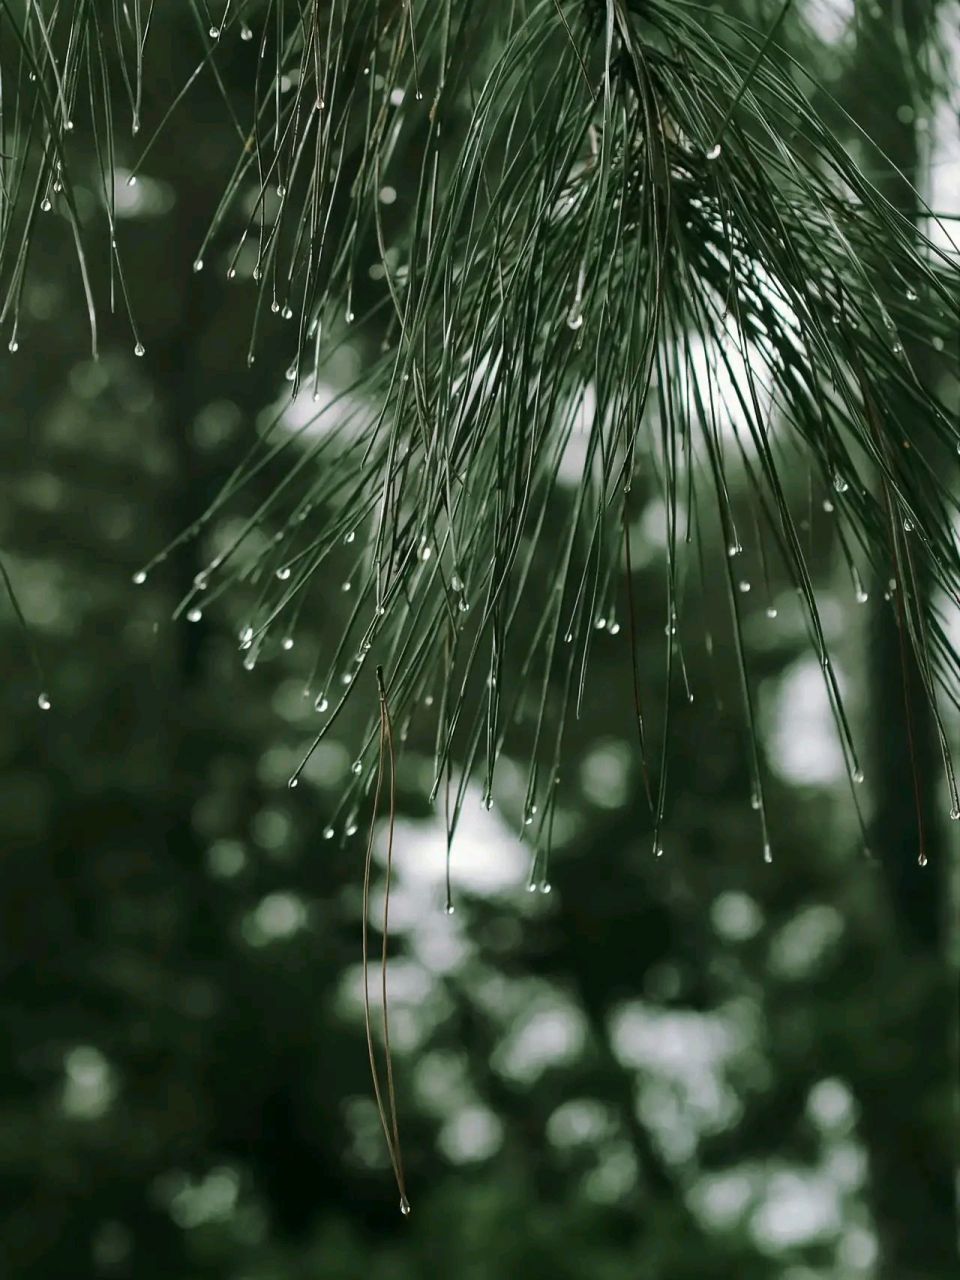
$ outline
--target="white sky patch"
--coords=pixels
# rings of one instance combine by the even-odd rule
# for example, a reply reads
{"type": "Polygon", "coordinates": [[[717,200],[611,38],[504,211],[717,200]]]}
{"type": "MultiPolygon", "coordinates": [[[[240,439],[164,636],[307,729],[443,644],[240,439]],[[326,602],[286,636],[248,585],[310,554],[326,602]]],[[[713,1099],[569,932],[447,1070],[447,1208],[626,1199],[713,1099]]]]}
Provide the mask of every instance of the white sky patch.
{"type": "MultiPolygon", "coordinates": [[[[787,782],[804,785],[827,785],[846,775],[845,763],[832,713],[822,670],[814,658],[806,658],[792,665],[780,681],[767,734],[768,749],[773,767],[787,782]]],[[[843,693],[843,682],[838,675],[838,683],[843,693]]]]}
{"type": "Polygon", "coordinates": [[[854,0],[810,0],[806,8],[805,17],[812,30],[824,43],[831,44],[835,43],[843,37],[851,25],[854,15],[854,0]]]}

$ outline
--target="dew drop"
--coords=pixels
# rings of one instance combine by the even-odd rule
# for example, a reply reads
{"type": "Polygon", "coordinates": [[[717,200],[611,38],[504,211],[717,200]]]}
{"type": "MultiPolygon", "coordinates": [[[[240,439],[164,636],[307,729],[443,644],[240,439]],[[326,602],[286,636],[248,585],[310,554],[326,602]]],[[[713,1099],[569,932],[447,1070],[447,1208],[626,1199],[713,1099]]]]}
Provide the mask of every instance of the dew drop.
{"type": "Polygon", "coordinates": [[[543,881],[540,886],[540,893],[546,895],[552,893],[552,885],[547,881],[543,881]]]}
{"type": "Polygon", "coordinates": [[[611,636],[616,636],[621,630],[620,624],[614,621],[610,621],[607,628],[608,632],[611,636]]]}
{"type": "Polygon", "coordinates": [[[145,349],[142,343],[138,341],[134,348],[134,352],[135,356],[139,357],[143,357],[145,353],[145,349]]]}
{"type": "Polygon", "coordinates": [[[202,618],[202,610],[197,607],[193,607],[186,613],[187,620],[192,623],[198,623],[202,618]]]}
{"type": "Polygon", "coordinates": [[[291,575],[291,570],[289,566],[284,566],[277,569],[275,575],[278,580],[283,581],[287,581],[291,575]]]}
{"type": "Polygon", "coordinates": [[[347,323],[352,323],[355,318],[355,314],[352,309],[348,309],[345,314],[345,318],[347,323]]]}
{"type": "Polygon", "coordinates": [[[742,553],[742,546],[738,540],[728,545],[727,552],[729,558],[733,558],[742,553]]]}
{"type": "Polygon", "coordinates": [[[293,309],[288,305],[283,308],[281,313],[282,317],[287,320],[291,319],[293,315],[293,309]]]}
{"type": "Polygon", "coordinates": [[[132,575],[132,582],[136,585],[143,585],[146,581],[147,575],[144,570],[139,570],[132,575]]]}
{"type": "Polygon", "coordinates": [[[49,212],[52,207],[52,203],[48,197],[44,197],[41,202],[40,207],[43,212],[49,212]]]}
{"type": "Polygon", "coordinates": [[[204,267],[204,262],[202,258],[199,258],[194,261],[193,265],[193,269],[194,273],[198,273],[202,271],[204,267]]]}
{"type": "Polygon", "coordinates": [[[960,807],[954,806],[951,810],[949,816],[952,821],[960,821],[960,807]]]}
{"type": "Polygon", "coordinates": [[[574,306],[568,311],[566,324],[571,330],[576,331],[582,327],[583,323],[583,316],[579,307],[574,306]]]}
{"type": "Polygon", "coordinates": [[[350,819],[345,828],[345,833],[347,837],[351,837],[356,834],[358,827],[357,823],[355,819],[350,819]]]}
{"type": "Polygon", "coordinates": [[[281,644],[282,650],[289,651],[294,647],[294,639],[289,636],[282,638],[281,644]]]}
{"type": "Polygon", "coordinates": [[[341,589],[344,592],[349,592],[352,587],[351,581],[343,581],[341,589]]]}
{"type": "Polygon", "coordinates": [[[209,35],[211,39],[215,40],[219,39],[220,35],[220,29],[214,25],[209,28],[209,35]]]}
{"type": "Polygon", "coordinates": [[[247,42],[253,39],[253,32],[247,25],[242,25],[240,31],[241,40],[247,42]]]}
{"type": "Polygon", "coordinates": [[[447,902],[444,909],[446,915],[451,915],[455,914],[455,905],[451,902],[447,902]]]}
{"type": "Polygon", "coordinates": [[[329,709],[329,700],[324,694],[320,694],[315,701],[315,710],[319,713],[323,713],[329,709]]]}
{"type": "Polygon", "coordinates": [[[402,1215],[409,1216],[411,1212],[411,1207],[407,1198],[404,1194],[400,1200],[400,1211],[402,1215]]]}
{"type": "Polygon", "coordinates": [[[918,864],[922,869],[928,865],[928,860],[927,856],[925,852],[921,852],[918,857],[918,864]]]}
{"type": "Polygon", "coordinates": [[[769,843],[764,843],[763,856],[764,862],[768,864],[772,863],[772,851],[769,843]]]}
{"type": "Polygon", "coordinates": [[[755,792],[751,794],[750,803],[752,809],[756,811],[760,809],[761,803],[760,795],[755,792]]]}
{"type": "Polygon", "coordinates": [[[465,613],[469,611],[469,603],[465,599],[461,599],[458,604],[458,612],[465,613]]]}
{"type": "Polygon", "coordinates": [[[722,152],[722,146],[720,142],[716,142],[706,153],[706,159],[712,162],[717,160],[720,156],[722,152]]]}
{"type": "Polygon", "coordinates": [[[864,774],[863,769],[858,766],[852,772],[851,777],[856,784],[861,784],[864,780],[864,774]]]}
{"type": "Polygon", "coordinates": [[[351,684],[353,678],[351,672],[344,672],[341,676],[341,682],[345,687],[351,684]]]}
{"type": "Polygon", "coordinates": [[[325,840],[329,840],[333,839],[335,832],[333,827],[328,825],[324,829],[322,834],[325,840]]]}
{"type": "Polygon", "coordinates": [[[354,775],[359,776],[362,772],[362,762],[358,759],[351,765],[351,770],[354,775]]]}
{"type": "Polygon", "coordinates": [[[195,587],[199,590],[206,590],[208,583],[208,575],[204,570],[196,574],[193,580],[195,587]]]}
{"type": "Polygon", "coordinates": [[[344,543],[348,545],[352,544],[355,540],[356,535],[355,531],[349,531],[344,538],[344,543]]]}
{"type": "Polygon", "coordinates": [[[773,619],[777,618],[778,614],[778,609],[774,606],[768,606],[766,610],[766,615],[769,619],[773,619]]]}
{"type": "Polygon", "coordinates": [[[913,532],[915,527],[913,521],[908,517],[903,520],[903,527],[904,531],[908,533],[913,532]]]}
{"type": "Polygon", "coordinates": [[[915,302],[919,299],[916,291],[911,288],[908,288],[905,295],[907,300],[911,302],[915,302]]]}
{"type": "Polygon", "coordinates": [[[232,265],[227,272],[227,278],[231,280],[235,279],[237,273],[235,268],[232,265]]]}
{"type": "Polygon", "coordinates": [[[19,343],[15,338],[11,338],[8,344],[8,350],[12,353],[16,353],[19,348],[19,343]]]}
{"type": "Polygon", "coordinates": [[[833,512],[835,508],[833,503],[828,499],[824,499],[822,506],[824,511],[829,514],[833,512]]]}
{"type": "Polygon", "coordinates": [[[296,775],[292,775],[288,781],[288,786],[290,789],[294,789],[298,787],[299,783],[299,777],[296,775]]]}
{"type": "Polygon", "coordinates": [[[527,893],[537,893],[537,885],[531,881],[527,886],[527,893]]]}
{"type": "Polygon", "coordinates": [[[836,492],[841,494],[847,492],[849,488],[849,484],[838,471],[834,476],[833,481],[834,488],[836,492]]]}
{"type": "Polygon", "coordinates": [[[50,709],[52,704],[48,695],[46,692],[42,692],[38,695],[37,702],[38,706],[41,710],[46,711],[50,709]]]}
{"type": "Polygon", "coordinates": [[[745,594],[751,592],[751,582],[743,580],[738,583],[738,588],[741,593],[745,594]]]}
{"type": "Polygon", "coordinates": [[[454,574],[451,579],[451,589],[456,592],[460,592],[463,590],[464,584],[458,575],[454,574]]]}

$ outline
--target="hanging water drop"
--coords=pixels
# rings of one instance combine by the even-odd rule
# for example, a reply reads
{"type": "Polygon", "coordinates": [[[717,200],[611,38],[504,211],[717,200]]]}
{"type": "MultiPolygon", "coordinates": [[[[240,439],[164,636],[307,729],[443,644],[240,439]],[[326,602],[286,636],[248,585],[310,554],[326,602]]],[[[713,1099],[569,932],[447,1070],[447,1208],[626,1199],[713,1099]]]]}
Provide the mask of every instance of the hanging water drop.
{"type": "Polygon", "coordinates": [[[727,549],[728,558],[733,558],[742,553],[742,546],[738,540],[730,544],[727,549]]]}
{"type": "Polygon", "coordinates": [[[328,825],[324,829],[322,835],[325,840],[329,840],[333,839],[335,832],[334,828],[328,825]]]}
{"type": "Polygon", "coordinates": [[[319,713],[323,713],[327,711],[329,707],[329,699],[323,694],[319,694],[315,701],[315,710],[319,713]]]}
{"type": "Polygon", "coordinates": [[[37,704],[40,709],[44,711],[51,709],[51,702],[47,692],[42,692],[38,695],[37,704]]]}
{"type": "Polygon", "coordinates": [[[253,629],[249,626],[245,626],[239,634],[240,647],[244,649],[249,649],[252,643],[253,637],[253,629]]]}
{"type": "Polygon", "coordinates": [[[288,781],[288,786],[290,789],[294,789],[298,787],[299,783],[299,777],[296,775],[292,775],[288,781]]]}
{"type": "Polygon", "coordinates": [[[850,487],[848,483],[839,472],[836,472],[833,479],[833,483],[835,491],[840,494],[846,493],[850,487]]]}
{"type": "Polygon", "coordinates": [[[45,196],[41,202],[40,207],[43,212],[49,212],[52,207],[52,203],[49,197],[45,196]]]}
{"type": "Polygon", "coordinates": [[[950,811],[949,817],[953,821],[960,821],[960,807],[954,806],[950,811]]]}
{"type": "Polygon", "coordinates": [[[194,624],[202,620],[202,610],[197,607],[193,607],[188,610],[186,616],[188,621],[194,624]]]}
{"type": "Polygon", "coordinates": [[[194,273],[198,273],[202,271],[204,266],[203,258],[198,258],[194,261],[192,269],[194,273]]]}
{"type": "Polygon", "coordinates": [[[464,585],[458,574],[454,574],[451,578],[451,589],[456,592],[462,592],[464,585]]]}
{"type": "Polygon", "coordinates": [[[741,593],[745,594],[751,592],[751,582],[743,580],[738,583],[738,588],[741,593]]]}
{"type": "Polygon", "coordinates": [[[292,318],[293,314],[293,310],[289,305],[285,305],[281,313],[283,319],[288,320],[292,318]]]}
{"type": "Polygon", "coordinates": [[[755,811],[759,810],[761,807],[761,798],[758,792],[752,792],[750,799],[751,808],[755,811]]]}
{"type": "Polygon", "coordinates": [[[276,570],[276,578],[281,581],[287,581],[291,575],[291,570],[289,566],[282,566],[276,570]]]}
{"type": "Polygon", "coordinates": [[[358,827],[357,823],[355,819],[349,819],[345,829],[345,834],[347,837],[351,837],[356,834],[358,827]]]}
{"type": "Polygon", "coordinates": [[[282,639],[281,644],[282,649],[289,652],[294,646],[294,638],[287,636],[282,639]]]}
{"type": "Polygon", "coordinates": [[[455,914],[455,905],[451,902],[447,902],[444,909],[447,916],[455,914]]]}
{"type": "Polygon", "coordinates": [[[903,526],[904,532],[908,533],[913,532],[915,527],[913,521],[908,517],[903,519],[903,526]]]}
{"type": "Polygon", "coordinates": [[[215,40],[219,39],[220,35],[220,29],[214,25],[209,28],[209,35],[211,39],[215,40]]]}
{"type": "Polygon", "coordinates": [[[574,331],[579,330],[583,324],[583,316],[582,312],[578,306],[572,306],[568,312],[566,321],[568,328],[574,331]]]}
{"type": "Polygon", "coordinates": [[[145,353],[145,349],[142,343],[138,341],[134,348],[134,352],[135,356],[139,357],[143,357],[145,353]]]}
{"type": "Polygon", "coordinates": [[[717,160],[720,156],[722,152],[722,144],[717,141],[706,153],[706,159],[712,162],[717,160]]]}
{"type": "Polygon", "coordinates": [[[354,775],[359,776],[362,772],[362,762],[358,759],[351,765],[351,770],[354,775]]]}
{"type": "Polygon", "coordinates": [[[918,857],[918,864],[921,868],[925,868],[928,864],[928,860],[927,856],[925,852],[921,851],[918,857]]]}
{"type": "Polygon", "coordinates": [[[240,29],[240,34],[241,40],[247,42],[253,39],[253,31],[245,24],[243,24],[240,29]]]}
{"type": "Polygon", "coordinates": [[[346,593],[350,591],[352,587],[351,581],[347,580],[342,583],[341,590],[346,593]]]}
{"type": "Polygon", "coordinates": [[[541,894],[547,895],[552,892],[552,885],[547,881],[543,881],[540,886],[540,890],[541,894]]]}
{"type": "Polygon", "coordinates": [[[856,766],[851,774],[852,780],[857,784],[861,784],[864,780],[864,773],[862,767],[856,766]]]}
{"type": "Polygon", "coordinates": [[[411,1212],[411,1206],[406,1196],[402,1194],[400,1201],[400,1211],[402,1215],[409,1216],[411,1212]]]}
{"type": "Polygon", "coordinates": [[[208,581],[208,575],[204,570],[196,574],[193,580],[194,585],[197,589],[202,591],[207,589],[208,581]]]}
{"type": "Polygon", "coordinates": [[[146,581],[147,575],[144,570],[139,570],[133,574],[132,581],[134,585],[143,585],[146,581]]]}
{"type": "Polygon", "coordinates": [[[766,610],[766,614],[767,618],[771,619],[776,619],[778,615],[778,609],[774,606],[768,606],[766,610]]]}
{"type": "Polygon", "coordinates": [[[768,864],[772,863],[772,851],[769,843],[764,842],[763,855],[764,862],[768,864]]]}

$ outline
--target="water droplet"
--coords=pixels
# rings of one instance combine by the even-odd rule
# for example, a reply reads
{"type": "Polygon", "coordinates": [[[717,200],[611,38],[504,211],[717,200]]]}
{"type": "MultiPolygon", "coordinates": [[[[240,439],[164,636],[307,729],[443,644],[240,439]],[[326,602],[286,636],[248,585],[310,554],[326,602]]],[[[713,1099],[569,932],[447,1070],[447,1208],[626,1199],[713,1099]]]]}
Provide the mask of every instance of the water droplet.
{"type": "Polygon", "coordinates": [[[135,356],[139,357],[143,357],[145,353],[145,349],[142,343],[138,341],[134,348],[134,352],[135,356]]]}
{"type": "Polygon", "coordinates": [[[913,521],[908,517],[903,519],[903,527],[904,531],[908,533],[913,532],[915,527],[913,521]]]}
{"type": "Polygon", "coordinates": [[[527,886],[527,893],[537,893],[537,885],[531,881],[527,886]]]}
{"type": "Polygon", "coordinates": [[[341,589],[344,592],[349,592],[352,587],[351,581],[343,581],[341,589]]]}
{"type": "Polygon", "coordinates": [[[824,499],[822,506],[824,511],[829,514],[833,512],[835,508],[833,503],[828,499],[824,499]]]}
{"type": "Polygon", "coordinates": [[[211,39],[215,40],[219,39],[220,35],[220,29],[214,25],[209,28],[209,35],[211,39]]]}
{"type": "Polygon", "coordinates": [[[231,266],[227,272],[227,278],[231,280],[235,279],[237,273],[235,267],[231,266]]]}
{"type": "Polygon", "coordinates": [[[582,326],[584,321],[582,312],[578,306],[572,306],[568,312],[566,321],[568,328],[574,331],[579,330],[582,326]]]}
{"type": "Polygon", "coordinates": [[[355,318],[355,314],[352,309],[348,309],[345,314],[345,318],[347,323],[352,323],[355,318]]]}
{"type": "Polygon", "coordinates": [[[196,574],[193,580],[195,587],[199,590],[206,590],[208,583],[208,575],[204,570],[196,574]]]}
{"type": "Polygon", "coordinates": [[[409,1216],[411,1212],[411,1207],[407,1198],[404,1194],[400,1200],[400,1211],[402,1215],[409,1216]]]}
{"type": "Polygon", "coordinates": [[[329,706],[329,699],[323,694],[319,694],[315,701],[315,709],[318,713],[322,713],[328,710],[329,706]]]}
{"type": "Polygon", "coordinates": [[[275,575],[278,580],[285,581],[289,579],[291,575],[291,570],[289,566],[284,566],[277,569],[275,575]]]}
{"type": "Polygon", "coordinates": [[[470,607],[468,602],[464,599],[461,599],[458,604],[458,611],[462,613],[468,612],[470,607]]]}
{"type": "Polygon", "coordinates": [[[950,811],[949,817],[953,821],[960,821],[960,807],[954,806],[950,811]]]}
{"type": "Polygon", "coordinates": [[[351,767],[352,774],[359,776],[362,772],[362,763],[360,759],[354,761],[351,767]]]}
{"type": "Polygon", "coordinates": [[[285,198],[286,192],[286,187],[282,184],[278,184],[276,190],[277,196],[281,199],[285,198]]]}
{"type": "Polygon", "coordinates": [[[341,676],[341,683],[345,686],[351,685],[352,680],[352,674],[349,672],[344,672],[341,676]]]}
{"type": "Polygon", "coordinates": [[[419,555],[420,560],[424,562],[428,561],[431,557],[432,552],[430,547],[428,545],[424,545],[420,550],[419,555]]]}
{"type": "Polygon", "coordinates": [[[772,851],[769,843],[765,843],[763,850],[763,859],[766,864],[772,863],[772,851]]]}
{"type": "Polygon", "coordinates": [[[333,839],[335,832],[333,827],[329,825],[324,828],[322,835],[325,840],[329,840],[333,839]]]}
{"type": "Polygon", "coordinates": [[[289,636],[282,638],[281,644],[282,650],[289,651],[294,647],[294,639],[289,636]]]}
{"type": "Polygon", "coordinates": [[[252,40],[253,36],[253,31],[245,24],[241,26],[240,33],[241,40],[246,42],[252,40]]]}
{"type": "Polygon", "coordinates": [[[290,789],[294,789],[298,787],[299,783],[299,777],[296,775],[292,775],[288,781],[288,786],[290,789]]]}
{"type": "Polygon", "coordinates": [[[459,593],[463,590],[464,584],[458,575],[454,574],[451,579],[451,589],[454,591],[459,593]]]}
{"type": "Polygon", "coordinates": [[[288,305],[283,308],[281,313],[282,317],[286,320],[292,319],[293,315],[293,309],[288,305]]]}
{"type": "Polygon", "coordinates": [[[444,909],[446,915],[451,915],[455,914],[455,905],[451,902],[447,902],[444,909]]]}
{"type": "Polygon", "coordinates": [[[928,865],[928,860],[927,856],[925,852],[921,852],[918,857],[918,864],[922,869],[928,865]]]}
{"type": "Polygon", "coordinates": [[[42,692],[38,695],[37,702],[38,706],[41,710],[46,711],[50,709],[52,704],[48,695],[46,692],[42,692]]]}
{"type": "Polygon", "coordinates": [[[192,623],[198,623],[202,618],[202,610],[197,607],[193,607],[188,610],[186,616],[188,621],[192,623]]]}
{"type": "Polygon", "coordinates": [[[751,807],[754,811],[761,809],[761,800],[760,796],[757,792],[751,793],[750,802],[751,807]]]}
{"type": "Polygon", "coordinates": [[[552,893],[552,885],[547,881],[543,881],[540,886],[540,893],[546,895],[552,893]]]}
{"type": "Polygon", "coordinates": [[[347,837],[351,837],[356,834],[358,827],[357,823],[355,819],[350,819],[345,828],[345,833],[347,837]]]}
{"type": "Polygon", "coordinates": [[[19,348],[19,344],[16,338],[11,338],[8,344],[8,350],[12,353],[16,353],[19,348]]]}
{"type": "Polygon", "coordinates": [[[738,588],[740,592],[745,594],[751,592],[751,582],[743,580],[738,583],[738,588]]]}
{"type": "Polygon", "coordinates": [[[242,664],[245,670],[252,671],[256,664],[256,655],[251,652],[244,660],[242,664]]]}
{"type": "Polygon", "coordinates": [[[912,302],[916,302],[918,298],[916,291],[911,288],[907,288],[905,296],[908,301],[912,302]]]}
{"type": "Polygon", "coordinates": [[[778,609],[774,606],[768,606],[766,610],[766,616],[770,619],[775,619],[778,615],[778,609]]]}
{"type": "Polygon", "coordinates": [[[612,636],[616,636],[621,630],[620,624],[611,620],[608,624],[607,631],[612,636]]]}
{"type": "Polygon", "coordinates": [[[239,634],[239,640],[242,648],[247,649],[251,646],[253,638],[253,630],[249,625],[243,628],[239,634]]]}
{"type": "Polygon", "coordinates": [[[838,471],[834,476],[833,481],[834,488],[836,492],[841,494],[847,492],[849,488],[849,484],[838,471]]]}
{"type": "Polygon", "coordinates": [[[864,604],[868,602],[869,598],[869,593],[864,590],[862,586],[860,586],[856,589],[855,598],[858,604],[864,604]]]}
{"type": "Polygon", "coordinates": [[[712,162],[717,160],[720,156],[722,152],[722,144],[717,141],[706,153],[706,159],[712,162]]]}
{"type": "Polygon", "coordinates": [[[49,212],[52,207],[52,203],[49,197],[44,197],[41,202],[40,206],[41,210],[45,212],[49,212]]]}
{"type": "Polygon", "coordinates": [[[936,351],[943,352],[945,347],[944,340],[938,335],[933,337],[932,341],[932,345],[936,351]]]}
{"type": "Polygon", "coordinates": [[[139,570],[132,575],[132,582],[136,585],[143,585],[146,581],[147,575],[144,570],[139,570]]]}
{"type": "Polygon", "coordinates": [[[861,784],[864,780],[864,773],[862,767],[856,766],[851,774],[852,780],[857,784],[861,784]]]}
{"type": "Polygon", "coordinates": [[[742,553],[742,546],[738,540],[728,545],[727,552],[729,558],[733,558],[742,553]]]}
{"type": "Polygon", "coordinates": [[[202,271],[204,267],[204,262],[202,258],[199,258],[194,261],[193,265],[193,269],[194,273],[198,273],[202,271]]]}

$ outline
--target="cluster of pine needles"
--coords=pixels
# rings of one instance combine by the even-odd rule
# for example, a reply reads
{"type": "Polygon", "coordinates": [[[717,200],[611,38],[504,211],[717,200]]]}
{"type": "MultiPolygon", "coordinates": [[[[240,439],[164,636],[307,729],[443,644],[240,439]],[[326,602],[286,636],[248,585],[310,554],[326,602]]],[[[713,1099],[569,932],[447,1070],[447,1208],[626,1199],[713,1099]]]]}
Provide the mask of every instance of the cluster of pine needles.
{"type": "MultiPolygon", "coordinates": [[[[249,666],[266,647],[288,643],[309,590],[344,591],[352,609],[337,648],[319,663],[310,687],[323,718],[314,748],[357,695],[371,708],[370,729],[343,800],[346,833],[382,791],[384,758],[417,715],[435,734],[434,795],[445,786],[451,838],[471,775],[491,803],[497,761],[521,720],[529,766],[523,825],[536,851],[530,884],[544,883],[566,729],[581,700],[598,631],[663,632],[668,689],[687,690],[683,643],[699,629],[683,612],[699,581],[718,583],[728,598],[762,850],[770,857],[763,774],[743,629],[746,598],[737,565],[745,550],[761,557],[765,580],[797,591],[854,783],[862,774],[812,585],[795,474],[830,512],[855,599],[883,580],[910,661],[933,709],[955,816],[960,808],[940,709],[957,702],[958,660],[945,624],[960,589],[957,531],[958,256],[938,246],[929,209],[898,209],[870,182],[809,102],[815,84],[778,38],[790,4],[773,6],[765,29],[690,0],[267,0],[189,4],[201,53],[168,111],[189,111],[189,89],[201,74],[216,77],[237,136],[237,165],[193,261],[257,291],[249,360],[273,314],[288,321],[290,396],[321,398],[331,357],[349,340],[373,341],[377,350],[356,381],[293,433],[280,412],[185,537],[196,537],[272,468],[285,476],[199,576],[181,610],[188,614],[242,577],[256,585],[256,610],[240,639],[249,666]],[[634,599],[630,538],[632,486],[659,494],[667,517],[663,594],[655,603],[634,599]],[[255,68],[243,103],[224,88],[219,67],[243,54],[255,68]],[[243,549],[261,528],[280,531],[251,563],[243,549]],[[348,555],[353,563],[341,584],[330,577],[348,555]],[[549,515],[563,499],[562,535],[549,515]],[[371,655],[383,678],[363,679],[371,655]]],[[[117,130],[135,134],[143,173],[165,121],[142,118],[154,3],[1,3],[0,318],[14,350],[32,239],[52,205],[71,227],[95,347],[97,286],[87,266],[88,239],[105,231],[111,251],[110,306],[127,308],[140,347],[115,227],[117,130]],[[102,230],[82,210],[74,185],[92,181],[73,159],[81,135],[94,156],[102,230]]],[[[665,816],[669,707],[651,745],[637,660],[632,693],[655,852],[665,816]]]]}

